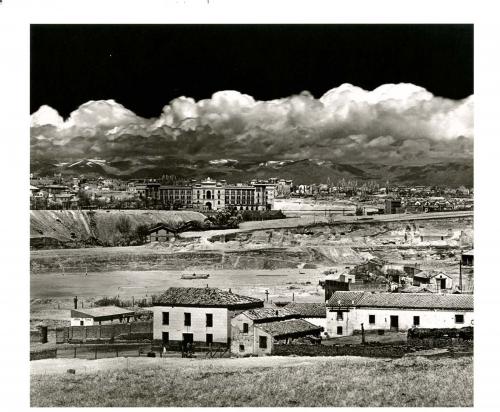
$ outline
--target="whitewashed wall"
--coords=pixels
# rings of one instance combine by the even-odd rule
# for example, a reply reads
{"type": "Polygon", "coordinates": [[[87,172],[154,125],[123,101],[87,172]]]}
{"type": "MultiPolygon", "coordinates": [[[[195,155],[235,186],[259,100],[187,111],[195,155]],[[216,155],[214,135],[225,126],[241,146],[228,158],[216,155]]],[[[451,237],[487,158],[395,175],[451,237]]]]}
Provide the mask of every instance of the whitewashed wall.
{"type": "Polygon", "coordinates": [[[90,326],[94,325],[94,321],[93,318],[71,318],[70,325],[73,326],[81,326],[80,321],[84,321],[83,326],[90,326]]]}
{"type": "Polygon", "coordinates": [[[192,333],[194,342],[205,342],[207,334],[213,334],[213,342],[222,343],[226,343],[230,334],[230,312],[225,308],[211,308],[154,306],[153,309],[154,316],[153,323],[153,339],[162,340],[162,332],[169,332],[169,340],[174,341],[182,341],[183,333],[192,333]],[[184,313],[191,313],[191,326],[184,326],[184,313]],[[213,327],[206,327],[206,314],[213,314],[213,327]],[[162,325],[163,312],[169,312],[169,325],[162,325]]]}
{"type": "Polygon", "coordinates": [[[329,336],[333,337],[337,336],[337,326],[343,326],[343,336],[352,335],[354,330],[360,330],[362,322],[365,330],[390,330],[390,315],[398,316],[400,330],[406,330],[413,327],[413,316],[420,316],[420,325],[417,327],[426,328],[459,328],[469,326],[473,326],[473,311],[416,310],[406,309],[364,308],[353,308],[348,312],[344,312],[344,316],[343,320],[336,320],[337,314],[335,310],[331,312],[327,310],[327,320],[326,330],[329,336]],[[455,314],[460,314],[464,315],[464,323],[455,323],[455,314]],[[375,323],[370,325],[369,321],[369,315],[375,315],[375,323]]]}

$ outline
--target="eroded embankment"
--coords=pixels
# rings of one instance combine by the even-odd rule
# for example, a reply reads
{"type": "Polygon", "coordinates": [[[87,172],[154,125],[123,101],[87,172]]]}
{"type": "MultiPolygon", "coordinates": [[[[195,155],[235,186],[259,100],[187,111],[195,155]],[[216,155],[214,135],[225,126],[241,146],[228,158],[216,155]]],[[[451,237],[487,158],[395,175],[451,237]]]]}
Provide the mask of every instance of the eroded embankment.
{"type": "Polygon", "coordinates": [[[203,222],[206,218],[202,213],[191,211],[165,211],[143,210],[97,210],[93,211],[83,210],[65,210],[61,211],[51,210],[31,210],[30,215],[30,238],[32,248],[63,247],[77,247],[97,245],[113,245],[122,235],[118,229],[118,222],[124,218],[129,222],[131,234],[140,224],[149,226],[160,223],[173,224],[178,224],[189,221],[203,222]]]}

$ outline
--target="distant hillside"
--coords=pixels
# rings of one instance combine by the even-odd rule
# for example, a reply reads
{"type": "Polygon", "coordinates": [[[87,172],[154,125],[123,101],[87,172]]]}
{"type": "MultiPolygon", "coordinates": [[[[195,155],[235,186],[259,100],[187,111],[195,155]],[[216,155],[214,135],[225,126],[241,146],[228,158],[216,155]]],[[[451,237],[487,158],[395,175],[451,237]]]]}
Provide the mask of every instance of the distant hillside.
{"type": "Polygon", "coordinates": [[[47,210],[31,210],[30,215],[30,235],[32,243],[42,246],[46,244],[53,246],[62,246],[66,244],[74,244],[80,246],[86,244],[112,244],[120,235],[116,227],[119,216],[128,216],[132,231],[142,224],[151,225],[163,222],[170,223],[193,221],[203,222],[206,218],[203,214],[192,211],[159,211],[139,210],[119,211],[115,210],[77,211],[67,210],[63,211],[47,210]]]}
{"type": "Polygon", "coordinates": [[[192,162],[176,159],[142,160],[109,162],[84,159],[71,163],[54,162],[50,163],[32,161],[31,170],[45,176],[60,172],[66,175],[77,175],[81,174],[125,178],[158,178],[164,175],[174,175],[186,179],[202,179],[208,176],[215,179],[224,179],[231,183],[274,177],[292,179],[297,184],[326,183],[328,179],[332,182],[342,179],[363,181],[374,180],[384,183],[388,180],[393,184],[443,185],[456,186],[464,185],[469,187],[473,186],[473,160],[469,159],[420,165],[389,165],[372,163],[360,164],[346,164],[329,161],[313,159],[262,162],[248,161],[236,161],[214,164],[214,161],[200,161],[192,162]]]}

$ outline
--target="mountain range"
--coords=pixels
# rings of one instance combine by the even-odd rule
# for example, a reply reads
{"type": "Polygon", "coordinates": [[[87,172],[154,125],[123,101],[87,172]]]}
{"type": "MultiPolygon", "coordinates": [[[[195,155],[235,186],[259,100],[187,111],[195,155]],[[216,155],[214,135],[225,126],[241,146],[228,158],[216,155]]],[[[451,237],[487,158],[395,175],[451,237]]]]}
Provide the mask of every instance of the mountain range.
{"type": "Polygon", "coordinates": [[[347,164],[313,159],[269,161],[265,162],[249,161],[240,161],[232,159],[222,159],[190,161],[174,158],[160,159],[143,159],[125,160],[113,162],[102,159],[75,159],[66,162],[31,160],[31,171],[41,176],[59,173],[76,176],[81,175],[96,177],[100,176],[126,179],[141,178],[159,178],[164,175],[174,175],[181,179],[202,179],[209,177],[219,180],[224,179],[229,183],[244,182],[253,179],[265,179],[273,177],[293,180],[295,184],[325,183],[329,180],[335,182],[341,179],[364,181],[374,180],[384,184],[387,180],[392,184],[441,185],[455,187],[462,186],[473,187],[473,159],[468,159],[422,164],[407,164],[351,163],[347,164]]]}

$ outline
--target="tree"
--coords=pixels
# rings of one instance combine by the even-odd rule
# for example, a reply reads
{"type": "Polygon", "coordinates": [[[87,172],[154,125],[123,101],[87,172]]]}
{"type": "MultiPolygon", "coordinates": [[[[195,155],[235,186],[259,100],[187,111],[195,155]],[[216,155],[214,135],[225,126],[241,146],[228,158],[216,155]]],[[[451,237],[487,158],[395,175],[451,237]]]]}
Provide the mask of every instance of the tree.
{"type": "Polygon", "coordinates": [[[125,215],[120,215],[116,223],[116,228],[123,236],[127,236],[130,234],[131,228],[131,223],[129,218],[125,215]]]}
{"type": "Polygon", "coordinates": [[[136,237],[143,243],[145,242],[146,236],[147,236],[149,232],[148,230],[148,226],[144,224],[138,225],[135,231],[136,237]]]}
{"type": "Polygon", "coordinates": [[[89,194],[84,190],[79,190],[78,193],[78,205],[81,207],[86,207],[90,206],[91,203],[89,194]]]}
{"type": "Polygon", "coordinates": [[[218,227],[227,228],[236,228],[241,220],[241,215],[235,214],[228,210],[220,210],[214,215],[208,216],[207,219],[211,225],[218,227]]]}

